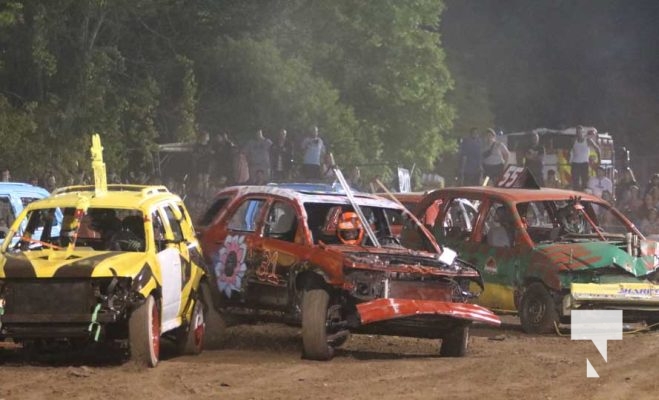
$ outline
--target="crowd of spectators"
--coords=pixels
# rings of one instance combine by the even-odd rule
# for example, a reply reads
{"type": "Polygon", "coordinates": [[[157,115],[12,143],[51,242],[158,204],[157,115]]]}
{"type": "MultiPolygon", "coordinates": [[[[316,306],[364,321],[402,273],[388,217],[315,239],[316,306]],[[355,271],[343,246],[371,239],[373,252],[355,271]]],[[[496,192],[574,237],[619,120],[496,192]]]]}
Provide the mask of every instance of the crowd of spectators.
{"type": "MultiPolygon", "coordinates": [[[[596,141],[597,133],[593,128],[587,133],[581,125],[575,128],[575,137],[569,153],[569,182],[561,181],[556,169],[544,165],[545,149],[540,143],[539,136],[536,132],[528,132],[527,145],[516,152],[516,165],[526,167],[541,187],[572,189],[596,195],[616,206],[624,214],[646,235],[659,235],[659,173],[654,174],[646,185],[637,180],[631,167],[627,164],[619,171],[614,170],[612,165],[603,165],[599,163],[601,159],[601,150],[596,141]]],[[[475,128],[461,141],[458,155],[459,159],[458,185],[469,186],[487,184],[492,185],[497,183],[510,160],[512,152],[508,149],[503,141],[497,140],[497,134],[492,128],[480,132],[475,128]]]]}
{"type": "MultiPolygon", "coordinates": [[[[318,127],[313,126],[305,136],[294,140],[289,137],[286,129],[281,129],[270,138],[266,135],[262,129],[258,129],[253,137],[243,143],[238,143],[225,131],[212,136],[206,131],[200,131],[196,141],[179,159],[179,163],[170,167],[168,171],[131,171],[122,176],[108,168],[108,184],[161,184],[167,186],[169,190],[180,195],[188,203],[188,207],[193,214],[204,208],[211,196],[223,187],[231,185],[261,185],[273,182],[335,182],[333,171],[334,162],[325,142],[320,135],[318,127]]],[[[19,180],[45,188],[51,192],[57,188],[64,186],[93,184],[93,176],[88,168],[81,167],[71,171],[49,170],[31,177],[20,177],[19,180]]],[[[9,168],[5,167],[0,172],[0,180],[5,182],[14,181],[9,168]]],[[[354,167],[346,178],[356,186],[359,179],[359,169],[354,167]]]]}
{"type": "MultiPolygon", "coordinates": [[[[241,144],[235,142],[226,131],[212,137],[205,131],[200,132],[192,154],[193,161],[190,166],[190,174],[185,174],[183,179],[172,176],[166,177],[164,183],[171,190],[183,196],[192,212],[204,207],[211,196],[223,187],[231,185],[264,185],[270,183],[293,182],[318,182],[333,183],[336,179],[333,171],[334,161],[325,141],[321,136],[318,127],[314,125],[305,136],[291,139],[286,129],[280,129],[274,136],[267,135],[262,129],[258,129],[253,137],[241,144]]],[[[347,174],[347,178],[354,188],[359,189],[360,172],[358,167],[353,167],[347,174]]]]}

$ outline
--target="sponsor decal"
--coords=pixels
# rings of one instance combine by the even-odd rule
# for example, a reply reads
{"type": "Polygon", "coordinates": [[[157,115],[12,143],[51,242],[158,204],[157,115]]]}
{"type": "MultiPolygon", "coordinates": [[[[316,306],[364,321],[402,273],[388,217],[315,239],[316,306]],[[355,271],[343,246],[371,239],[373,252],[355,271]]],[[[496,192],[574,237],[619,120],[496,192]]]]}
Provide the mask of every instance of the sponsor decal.
{"type": "Polygon", "coordinates": [[[619,295],[635,297],[655,297],[659,296],[659,288],[621,288],[618,293],[619,295]]]}
{"type": "Polygon", "coordinates": [[[247,249],[244,242],[245,236],[235,236],[229,235],[225,240],[223,246],[213,255],[212,260],[218,287],[220,291],[230,298],[233,290],[240,291],[242,283],[246,270],[245,258],[247,249]]]}

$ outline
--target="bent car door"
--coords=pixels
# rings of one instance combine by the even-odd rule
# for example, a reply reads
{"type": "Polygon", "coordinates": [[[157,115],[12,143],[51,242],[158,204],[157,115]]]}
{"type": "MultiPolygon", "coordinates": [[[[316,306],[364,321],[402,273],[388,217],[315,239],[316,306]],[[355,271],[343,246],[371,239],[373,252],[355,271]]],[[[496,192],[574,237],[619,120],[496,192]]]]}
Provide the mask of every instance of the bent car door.
{"type": "Polygon", "coordinates": [[[281,199],[276,199],[270,203],[265,219],[263,237],[255,236],[252,248],[248,253],[248,287],[254,290],[249,293],[250,299],[264,306],[284,309],[289,303],[289,290],[290,268],[300,260],[295,251],[299,252],[302,235],[298,234],[300,217],[297,210],[291,202],[281,199]]]}
{"type": "Polygon", "coordinates": [[[472,235],[466,260],[474,264],[481,272],[485,285],[485,290],[478,300],[479,304],[495,309],[509,311],[515,310],[515,281],[518,273],[519,265],[520,244],[517,237],[513,210],[506,204],[496,201],[490,201],[482,208],[483,218],[479,219],[479,224],[472,235]]]}
{"type": "Polygon", "coordinates": [[[164,222],[167,217],[165,210],[161,207],[152,212],[151,216],[152,226],[154,237],[154,244],[156,247],[157,257],[161,272],[162,298],[162,330],[164,331],[177,325],[177,318],[181,304],[181,274],[182,264],[179,247],[175,242],[175,236],[168,224],[164,222]]]}
{"type": "Polygon", "coordinates": [[[248,264],[253,259],[248,257],[248,253],[254,251],[253,246],[255,241],[260,241],[263,222],[262,222],[266,199],[262,197],[248,197],[239,201],[227,214],[226,236],[218,243],[219,247],[210,255],[212,272],[215,279],[216,286],[220,293],[223,303],[229,305],[248,305],[258,300],[258,296],[252,296],[252,292],[257,293],[258,289],[247,280],[248,264]]]}

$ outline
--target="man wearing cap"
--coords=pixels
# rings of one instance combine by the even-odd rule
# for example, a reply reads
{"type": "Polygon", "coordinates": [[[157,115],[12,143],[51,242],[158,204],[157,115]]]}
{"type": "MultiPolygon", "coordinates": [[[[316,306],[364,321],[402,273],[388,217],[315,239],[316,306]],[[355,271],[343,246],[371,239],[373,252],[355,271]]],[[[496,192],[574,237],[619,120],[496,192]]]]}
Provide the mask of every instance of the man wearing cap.
{"type": "Polygon", "coordinates": [[[602,197],[603,192],[608,191],[608,193],[613,193],[613,187],[612,182],[609,178],[605,176],[605,171],[604,167],[600,165],[597,169],[596,176],[594,176],[589,179],[587,187],[591,190],[593,194],[599,197],[602,197]]]}

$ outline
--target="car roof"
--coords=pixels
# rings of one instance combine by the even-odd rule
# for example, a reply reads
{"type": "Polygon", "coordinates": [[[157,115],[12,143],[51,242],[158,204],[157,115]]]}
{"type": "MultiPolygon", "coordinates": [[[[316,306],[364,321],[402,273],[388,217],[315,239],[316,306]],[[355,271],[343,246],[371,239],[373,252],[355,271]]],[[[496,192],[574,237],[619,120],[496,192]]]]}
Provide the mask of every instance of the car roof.
{"type": "MultiPolygon", "coordinates": [[[[339,182],[336,181],[332,183],[316,182],[297,182],[275,183],[268,183],[267,186],[273,186],[281,188],[291,189],[299,192],[314,193],[346,193],[339,182]]],[[[352,193],[364,193],[359,190],[351,187],[352,193]]]]}
{"type": "Polygon", "coordinates": [[[38,194],[44,197],[48,197],[50,193],[45,189],[41,187],[32,185],[27,183],[15,182],[0,182],[0,193],[9,193],[14,192],[27,193],[31,193],[38,194]]]}
{"type": "MultiPolygon", "coordinates": [[[[342,192],[314,192],[300,191],[284,187],[276,186],[233,186],[220,190],[215,197],[219,197],[234,194],[238,196],[253,195],[274,195],[286,198],[303,204],[308,203],[321,203],[344,204],[350,204],[346,194],[342,192]]],[[[370,206],[394,209],[401,209],[401,206],[395,202],[382,197],[365,193],[353,193],[356,203],[361,206],[370,206]]]]}
{"type": "Polygon", "coordinates": [[[180,201],[180,197],[172,193],[164,186],[109,184],[107,192],[96,196],[93,185],[72,186],[56,189],[50,197],[34,202],[29,205],[32,208],[38,208],[57,207],[73,205],[77,204],[81,197],[85,197],[89,198],[89,206],[100,208],[122,208],[131,209],[144,208],[164,200],[173,200],[180,201]]]}
{"type": "Polygon", "coordinates": [[[600,203],[605,203],[605,201],[598,197],[590,194],[571,190],[548,188],[535,189],[505,188],[486,186],[475,186],[471,187],[453,187],[441,189],[431,192],[434,193],[449,193],[453,195],[466,195],[468,194],[478,196],[496,197],[511,202],[541,201],[548,200],[565,200],[574,197],[579,197],[583,200],[600,203]]]}

